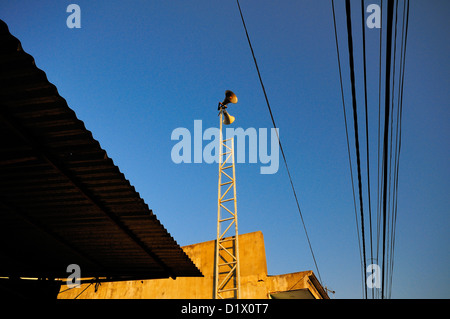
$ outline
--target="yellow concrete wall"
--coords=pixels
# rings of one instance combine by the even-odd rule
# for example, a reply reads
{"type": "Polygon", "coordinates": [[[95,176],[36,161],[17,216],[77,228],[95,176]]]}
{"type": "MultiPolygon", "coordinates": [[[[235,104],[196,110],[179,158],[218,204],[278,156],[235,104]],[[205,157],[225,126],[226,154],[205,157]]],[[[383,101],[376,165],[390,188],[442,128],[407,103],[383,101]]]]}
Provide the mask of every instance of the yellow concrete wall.
{"type": "MultiPolygon", "coordinates": [[[[181,277],[174,279],[163,279],[121,282],[101,283],[96,292],[93,284],[77,298],[98,299],[118,299],[122,298],[133,299],[143,298],[148,299],[213,299],[215,240],[182,247],[185,252],[202,272],[205,277],[181,277]]],[[[308,286],[306,273],[313,273],[309,271],[279,276],[267,276],[267,269],[263,234],[261,231],[239,235],[240,264],[241,280],[241,299],[268,299],[270,291],[279,291],[291,288],[300,289],[308,286]]],[[[73,299],[89,284],[83,284],[80,288],[68,290],[64,284],[57,298],[64,299],[73,299]]],[[[316,293],[317,299],[321,296],[316,293]]]]}

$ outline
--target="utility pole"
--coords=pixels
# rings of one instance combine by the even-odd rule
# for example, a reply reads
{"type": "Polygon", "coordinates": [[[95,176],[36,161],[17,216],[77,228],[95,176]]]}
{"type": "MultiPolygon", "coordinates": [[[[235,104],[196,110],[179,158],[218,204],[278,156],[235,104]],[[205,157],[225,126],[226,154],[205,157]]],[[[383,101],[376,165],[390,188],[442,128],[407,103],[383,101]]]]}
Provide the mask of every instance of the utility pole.
{"type": "Polygon", "coordinates": [[[240,280],[238,232],[236,184],[235,164],[234,155],[234,137],[223,140],[222,129],[223,124],[228,125],[234,122],[234,117],[228,114],[227,110],[227,104],[232,103],[237,103],[237,96],[232,92],[227,90],[225,100],[219,103],[218,107],[220,120],[219,168],[218,189],[218,200],[217,235],[215,253],[215,281],[214,285],[215,293],[215,299],[240,299],[240,280]]]}

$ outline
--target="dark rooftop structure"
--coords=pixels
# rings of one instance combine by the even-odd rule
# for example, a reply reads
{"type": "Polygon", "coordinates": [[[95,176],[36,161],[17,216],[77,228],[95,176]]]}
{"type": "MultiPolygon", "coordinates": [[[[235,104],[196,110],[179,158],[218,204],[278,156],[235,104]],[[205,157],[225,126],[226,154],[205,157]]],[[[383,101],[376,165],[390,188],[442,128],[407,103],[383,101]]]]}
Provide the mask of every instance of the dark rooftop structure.
{"type": "MultiPolygon", "coordinates": [[[[11,35],[6,24],[0,20],[0,243],[0,277],[9,278],[27,277],[38,278],[65,278],[69,275],[66,271],[67,265],[76,264],[80,265],[82,278],[93,277],[111,281],[120,280],[199,276],[203,275],[158,220],[138,193],[113,162],[63,98],[59,95],[56,87],[48,81],[44,72],[36,67],[33,57],[23,51],[20,41],[11,35]]],[[[5,280],[0,280],[0,291],[2,284],[5,280]]]]}

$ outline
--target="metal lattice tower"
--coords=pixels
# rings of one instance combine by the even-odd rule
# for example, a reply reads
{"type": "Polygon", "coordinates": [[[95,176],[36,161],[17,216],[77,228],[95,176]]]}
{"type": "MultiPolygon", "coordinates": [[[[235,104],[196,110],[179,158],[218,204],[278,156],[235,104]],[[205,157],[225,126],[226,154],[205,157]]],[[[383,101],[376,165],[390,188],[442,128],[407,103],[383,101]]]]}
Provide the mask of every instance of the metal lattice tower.
{"type": "Polygon", "coordinates": [[[222,133],[222,125],[223,117],[225,116],[224,124],[231,124],[235,119],[226,112],[226,104],[219,103],[220,117],[220,137],[219,160],[218,201],[217,236],[215,254],[215,299],[236,299],[240,298],[240,280],[239,257],[237,207],[235,166],[234,153],[234,138],[231,138],[223,140],[222,133]]]}

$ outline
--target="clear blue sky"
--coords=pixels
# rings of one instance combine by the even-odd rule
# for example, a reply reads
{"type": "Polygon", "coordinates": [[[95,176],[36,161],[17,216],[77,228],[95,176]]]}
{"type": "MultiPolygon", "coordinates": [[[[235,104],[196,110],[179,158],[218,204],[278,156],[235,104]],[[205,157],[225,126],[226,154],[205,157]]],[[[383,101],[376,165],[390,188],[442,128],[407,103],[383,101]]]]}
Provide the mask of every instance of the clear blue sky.
{"type": "MultiPolygon", "coordinates": [[[[235,127],[272,128],[270,119],[235,1],[83,1],[1,1],[0,18],[8,24],[11,33],[18,38],[68,103],[152,209],[158,218],[181,246],[215,239],[217,210],[217,164],[176,164],[171,161],[172,131],[180,126],[193,131],[194,119],[203,120],[203,129],[218,125],[217,102],[223,100],[225,89],[232,89],[238,96],[240,101],[229,110],[236,118],[235,127]],[[72,2],[81,7],[81,29],[68,29],[66,8],[72,2]]],[[[299,198],[300,204],[324,285],[336,291],[335,298],[362,298],[361,267],[350,179],[330,1],[266,1],[242,0],[241,5],[299,198]]],[[[449,1],[411,0],[403,106],[402,149],[400,167],[394,272],[391,298],[450,298],[449,251],[449,158],[450,82],[449,1]]],[[[260,164],[237,164],[239,233],[260,231],[264,234],[269,275],[315,269],[285,169],[280,156],[280,170],[271,176],[259,174],[260,164]]],[[[377,48],[378,30],[367,30],[370,101],[377,90],[377,48]]],[[[342,52],[346,52],[343,0],[336,0],[336,12],[342,52]]],[[[377,104],[371,103],[370,128],[376,127],[377,104]]],[[[342,65],[348,87],[348,60],[344,54],[342,65]]],[[[361,49],[360,37],[354,40],[355,51],[361,49]]],[[[376,132],[369,142],[376,145],[376,132]]],[[[357,11],[360,3],[351,1],[357,11]]],[[[350,104],[348,89],[346,94],[348,108],[350,104]]]]}

